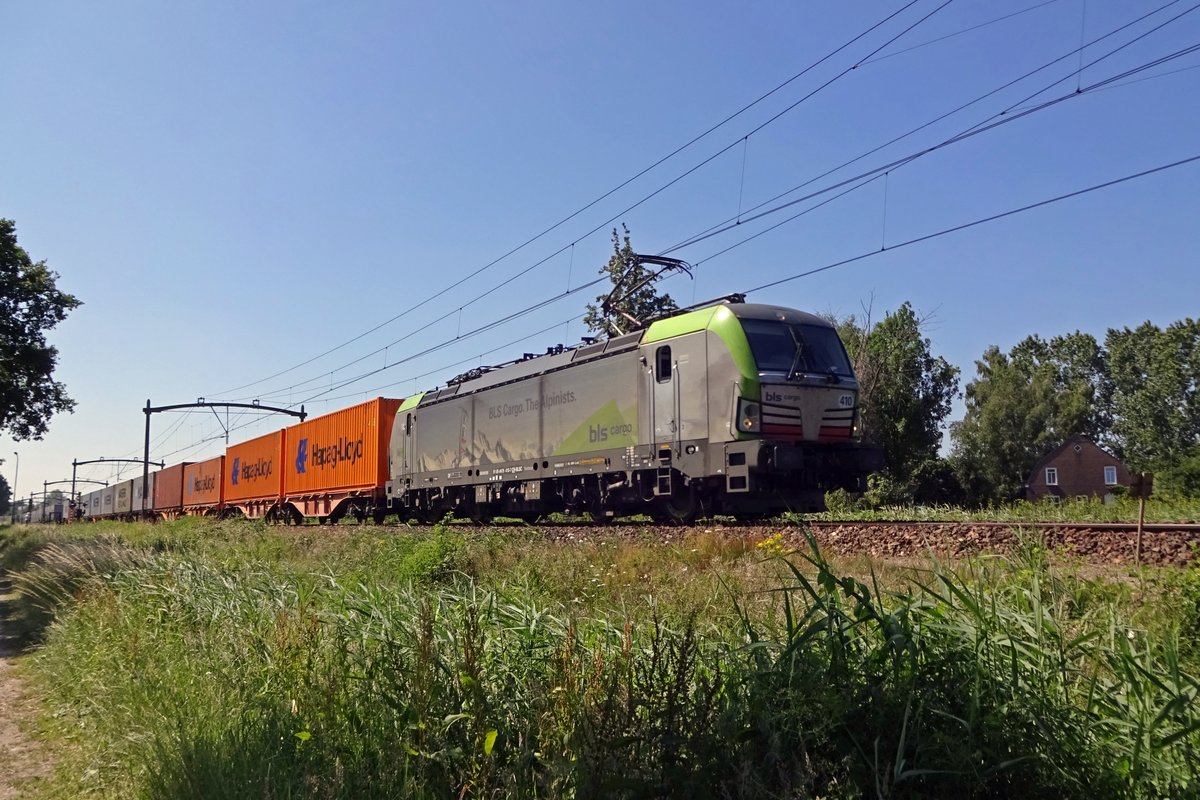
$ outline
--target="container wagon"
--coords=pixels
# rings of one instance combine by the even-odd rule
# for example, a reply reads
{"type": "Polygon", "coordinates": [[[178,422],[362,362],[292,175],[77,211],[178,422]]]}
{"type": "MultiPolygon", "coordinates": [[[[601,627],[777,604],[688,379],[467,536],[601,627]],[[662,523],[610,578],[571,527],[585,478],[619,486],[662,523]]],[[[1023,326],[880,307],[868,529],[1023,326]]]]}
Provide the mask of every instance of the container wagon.
{"type": "Polygon", "coordinates": [[[146,476],[139,475],[133,479],[133,518],[142,519],[149,517],[153,514],[153,491],[155,472],[151,472],[146,476]],[[143,484],[147,479],[150,487],[148,493],[144,489],[143,484]]]}
{"type": "Polygon", "coordinates": [[[114,485],[113,515],[119,519],[126,520],[133,520],[133,479],[128,479],[114,485]]]}
{"type": "Polygon", "coordinates": [[[183,514],[190,516],[221,516],[224,509],[223,503],[224,473],[225,456],[219,456],[208,460],[187,465],[183,471],[183,514]]]}
{"type": "Polygon", "coordinates": [[[115,517],[115,486],[109,486],[100,490],[101,498],[100,509],[97,518],[102,519],[106,519],[115,517]]]}
{"type": "Polygon", "coordinates": [[[270,519],[290,523],[299,523],[305,518],[336,522],[346,515],[362,520],[369,517],[381,522],[387,510],[385,487],[388,477],[388,447],[394,419],[402,400],[380,397],[352,407],[311,419],[285,429],[286,456],[283,460],[283,498],[270,519]]]}
{"type": "Polygon", "coordinates": [[[223,475],[224,499],[227,513],[253,519],[277,516],[280,507],[283,491],[285,431],[281,430],[227,448],[223,475]]]}
{"type": "Polygon", "coordinates": [[[153,519],[170,520],[176,519],[183,515],[183,499],[184,471],[191,462],[185,462],[158,471],[155,475],[153,486],[154,495],[153,519]]]}

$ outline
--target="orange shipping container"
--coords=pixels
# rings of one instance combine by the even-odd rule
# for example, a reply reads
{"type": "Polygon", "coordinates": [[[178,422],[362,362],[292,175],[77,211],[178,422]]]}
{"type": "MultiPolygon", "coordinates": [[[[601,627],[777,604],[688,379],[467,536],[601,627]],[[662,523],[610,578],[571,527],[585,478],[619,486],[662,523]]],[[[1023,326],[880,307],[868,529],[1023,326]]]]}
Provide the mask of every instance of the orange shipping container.
{"type": "Polygon", "coordinates": [[[184,469],[191,462],[184,462],[180,464],[168,467],[156,473],[153,482],[154,510],[158,512],[168,511],[182,507],[183,501],[183,481],[184,469]]]}
{"type": "Polygon", "coordinates": [[[331,494],[382,488],[389,478],[388,459],[392,425],[401,399],[377,398],[367,402],[304,422],[286,429],[286,446],[284,464],[284,492],[289,497],[319,494],[331,494]]]}
{"type": "Polygon", "coordinates": [[[223,478],[225,458],[223,455],[209,460],[188,465],[184,471],[184,492],[183,503],[185,508],[200,506],[215,506],[221,503],[223,491],[223,478]]]}
{"type": "Polygon", "coordinates": [[[225,498],[226,503],[276,498],[281,495],[283,483],[283,473],[284,432],[282,430],[229,447],[226,453],[227,468],[224,472],[225,498]]]}

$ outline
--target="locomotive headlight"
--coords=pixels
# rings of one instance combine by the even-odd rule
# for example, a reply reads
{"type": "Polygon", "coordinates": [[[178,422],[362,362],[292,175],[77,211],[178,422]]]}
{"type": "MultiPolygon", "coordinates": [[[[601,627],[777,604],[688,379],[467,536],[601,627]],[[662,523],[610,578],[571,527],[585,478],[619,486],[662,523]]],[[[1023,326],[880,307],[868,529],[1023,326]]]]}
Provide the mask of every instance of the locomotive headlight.
{"type": "Polygon", "coordinates": [[[747,433],[756,433],[760,430],[761,424],[761,414],[760,405],[753,401],[748,401],[744,399],[740,399],[737,426],[739,431],[747,433]]]}

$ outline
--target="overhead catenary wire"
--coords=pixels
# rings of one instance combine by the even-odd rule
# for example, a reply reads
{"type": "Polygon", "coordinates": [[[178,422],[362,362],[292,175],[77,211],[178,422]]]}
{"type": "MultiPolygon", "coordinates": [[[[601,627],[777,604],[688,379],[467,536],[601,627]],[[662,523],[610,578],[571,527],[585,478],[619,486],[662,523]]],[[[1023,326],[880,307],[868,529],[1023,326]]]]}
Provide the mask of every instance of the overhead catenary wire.
{"type": "MultiPolygon", "coordinates": [[[[854,63],[752,129],[631,205],[592,228],[571,242],[521,270],[513,274],[462,304],[463,308],[474,305],[571,248],[580,241],[593,235],[729,151],[747,138],[775,123],[785,115],[855,70],[862,59],[858,59],[854,63]]],[[[943,0],[943,2],[874,49],[863,58],[869,58],[891,45],[949,5],[954,0],[943,0]]],[[[839,48],[818,63],[841,51],[898,14],[915,4],[915,0],[839,48]]],[[[379,354],[385,348],[380,348],[336,368],[335,372],[379,354]]],[[[269,392],[270,396],[276,396],[293,388],[313,383],[318,378],[314,377],[288,388],[269,392]]],[[[423,331],[426,326],[419,330],[415,330],[401,339],[390,343],[388,347],[423,331]]],[[[452,311],[438,319],[435,323],[456,312],[452,311]]],[[[329,370],[323,370],[321,376],[329,374],[329,370]]]]}
{"type": "MultiPolygon", "coordinates": [[[[718,253],[711,256],[706,257],[704,260],[710,260],[718,255],[720,255],[720,253],[718,253]]],[[[1101,86],[1098,88],[1114,88],[1116,87],[1111,85],[1109,86],[1101,86]]],[[[887,249],[895,249],[895,247],[900,246],[904,246],[903,244],[901,245],[894,246],[890,248],[887,249]]],[[[1138,81],[1132,81],[1129,83],[1135,83],[1138,81]]],[[[1184,68],[1186,69],[1190,69],[1193,67],[1187,67],[1189,68],[1184,68]]],[[[1167,74],[1171,74],[1169,73],[1164,73],[1167,74]]]]}
{"type": "MultiPolygon", "coordinates": [[[[975,227],[1093,192],[1200,161],[1199,154],[1077,190],[913,238],[879,250],[874,249],[851,257],[800,272],[747,289],[741,293],[748,295],[816,274],[855,263],[889,252],[975,227]]],[[[170,452],[156,454],[157,459],[164,460],[169,457],[193,450],[203,445],[226,437],[223,432],[170,452]]],[[[489,351],[496,351],[557,328],[564,322],[559,321],[541,330],[489,351]]],[[[423,374],[406,378],[388,386],[406,382],[435,372],[431,371],[423,374]]],[[[473,356],[450,366],[472,361],[482,356],[473,356]]],[[[250,423],[229,427],[230,433],[250,423]]],[[[351,396],[357,396],[363,392],[356,392],[351,396]]],[[[329,400],[345,399],[341,397],[329,400]]]]}
{"type": "MultiPolygon", "coordinates": [[[[576,315],[566,320],[561,320],[551,325],[483,352],[417,375],[411,375],[389,384],[334,397],[322,398],[322,402],[333,402],[372,394],[405,383],[440,373],[514,346],[532,338],[543,335],[561,325],[581,319],[584,315],[576,315]]],[[[202,446],[226,437],[224,432],[218,435],[211,435],[173,451],[162,454],[155,454],[155,459],[161,460],[174,455],[192,451],[202,446]]],[[[260,421],[262,418],[229,427],[229,433],[243,429],[260,421]]]]}
{"type": "MultiPolygon", "coordinates": [[[[974,126],[966,132],[913,155],[847,180],[799,199],[793,200],[750,217],[747,221],[756,220],[826,193],[835,188],[850,187],[830,199],[835,199],[859,188],[890,169],[913,160],[918,156],[975,136],[1071,98],[1080,96],[1115,81],[1194,51],[1200,46],[1194,45],[1110,77],[1083,89],[1048,101],[1032,109],[1013,115],[993,115],[994,121],[986,126],[974,126]]],[[[547,299],[488,324],[440,343],[390,365],[372,370],[346,379],[299,402],[308,402],[349,386],[358,381],[419,357],[443,349],[460,340],[484,333],[508,321],[525,315],[577,292],[603,282],[602,278],[582,285],[570,291],[547,299]]],[[[700,264],[717,256],[826,204],[822,202],[734,245],[694,262],[700,264]]],[[[724,231],[718,231],[703,237],[698,242],[724,231]]]]}
{"type": "Polygon", "coordinates": [[[1045,0],[1032,6],[994,18],[985,22],[976,24],[930,40],[879,56],[863,62],[860,66],[865,66],[915,51],[922,48],[945,41],[1042,8],[1060,1],[1061,0],[1045,0]]]}
{"type": "MultiPolygon", "coordinates": [[[[747,216],[775,202],[944,120],[1067,59],[1081,51],[1116,35],[1181,1],[1170,1],[1118,27],[1078,48],[1072,50],[913,129],[768,199],[748,209],[738,216],[728,218],[661,251],[656,255],[666,255],[754,220],[758,216],[747,216]]],[[[934,146],[903,157],[794,200],[792,205],[805,201],[858,180],[896,168],[967,137],[976,128],[1013,112],[1027,110],[1018,108],[1029,99],[1047,91],[1076,73],[1073,69],[1070,74],[1051,83],[1034,93],[934,146]]],[[[1136,38],[1117,47],[1102,58],[1110,56],[1125,49],[1146,36],[1196,9],[1196,5],[1136,38]]],[[[1081,95],[1097,89],[1097,85],[1071,93],[1081,95]]],[[[1143,69],[1151,67],[1144,64],[1143,69]]]]}
{"type": "Polygon", "coordinates": [[[396,315],[366,331],[318,355],[261,379],[215,393],[223,395],[261,384],[312,363],[364,338],[451,291],[547,235],[668,161],[785,88],[811,71],[886,24],[921,0],[911,0],[903,6],[771,89],[699,134],[578,209],[495,259],[396,315]]]}
{"type": "Polygon", "coordinates": [[[938,238],[1066,200],[1200,161],[1200,154],[1189,157],[1046,199],[968,222],[942,229],[938,231],[909,239],[882,249],[873,249],[867,252],[759,285],[742,292],[747,295],[788,283],[792,281],[861,261],[906,247],[938,238]]]}
{"type": "MultiPolygon", "coordinates": [[[[921,243],[1036,209],[1200,161],[1200,154],[1198,154],[1053,197],[909,239],[883,249],[875,249],[743,290],[742,294],[749,295],[809,276],[855,263],[899,249],[921,243]]],[[[209,437],[179,450],[159,456],[161,458],[183,452],[224,437],[220,435],[209,437]]],[[[543,330],[501,346],[498,350],[556,328],[563,323],[559,321],[543,330]]],[[[474,360],[479,356],[473,356],[457,363],[463,363],[474,360]]],[[[414,380],[411,376],[396,382],[402,383],[414,380]]],[[[352,396],[357,396],[363,392],[354,392],[352,396]]]]}
{"type": "MultiPolygon", "coordinates": [[[[1151,68],[1174,58],[1200,51],[1200,44],[1197,44],[1117,76],[1111,77],[1092,86],[1076,91],[1026,110],[1020,115],[1009,116],[987,127],[974,130],[967,136],[972,136],[1003,124],[1020,118],[1028,113],[1044,109],[1063,101],[1103,87],[1113,81],[1145,69],[1151,68]]],[[[711,255],[694,261],[692,265],[697,266],[708,261],[804,215],[821,206],[817,205],[788,218],[711,255]]],[[[824,191],[788,202],[762,212],[747,219],[753,221],[793,206],[824,193],[824,191]]],[[[877,170],[851,179],[864,181],[853,185],[845,191],[836,195],[834,199],[850,192],[855,191],[881,175],[877,170]]],[[[695,240],[698,242],[729,230],[737,226],[730,226],[716,231],[695,240]]],[[[882,172],[886,176],[889,172],[882,172]]]]}

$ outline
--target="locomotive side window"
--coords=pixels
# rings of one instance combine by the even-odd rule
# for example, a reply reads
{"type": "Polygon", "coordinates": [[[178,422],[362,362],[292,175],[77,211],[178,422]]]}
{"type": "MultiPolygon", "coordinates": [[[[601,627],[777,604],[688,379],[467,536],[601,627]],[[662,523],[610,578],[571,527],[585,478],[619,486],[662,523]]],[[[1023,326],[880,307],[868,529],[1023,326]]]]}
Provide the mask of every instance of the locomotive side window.
{"type": "Polygon", "coordinates": [[[671,377],[672,364],[671,359],[671,348],[668,346],[663,346],[656,349],[655,368],[655,373],[656,381],[661,383],[669,381],[671,377]]]}
{"type": "Polygon", "coordinates": [[[410,413],[406,415],[405,430],[406,435],[411,435],[412,431],[412,414],[410,413]]]}

